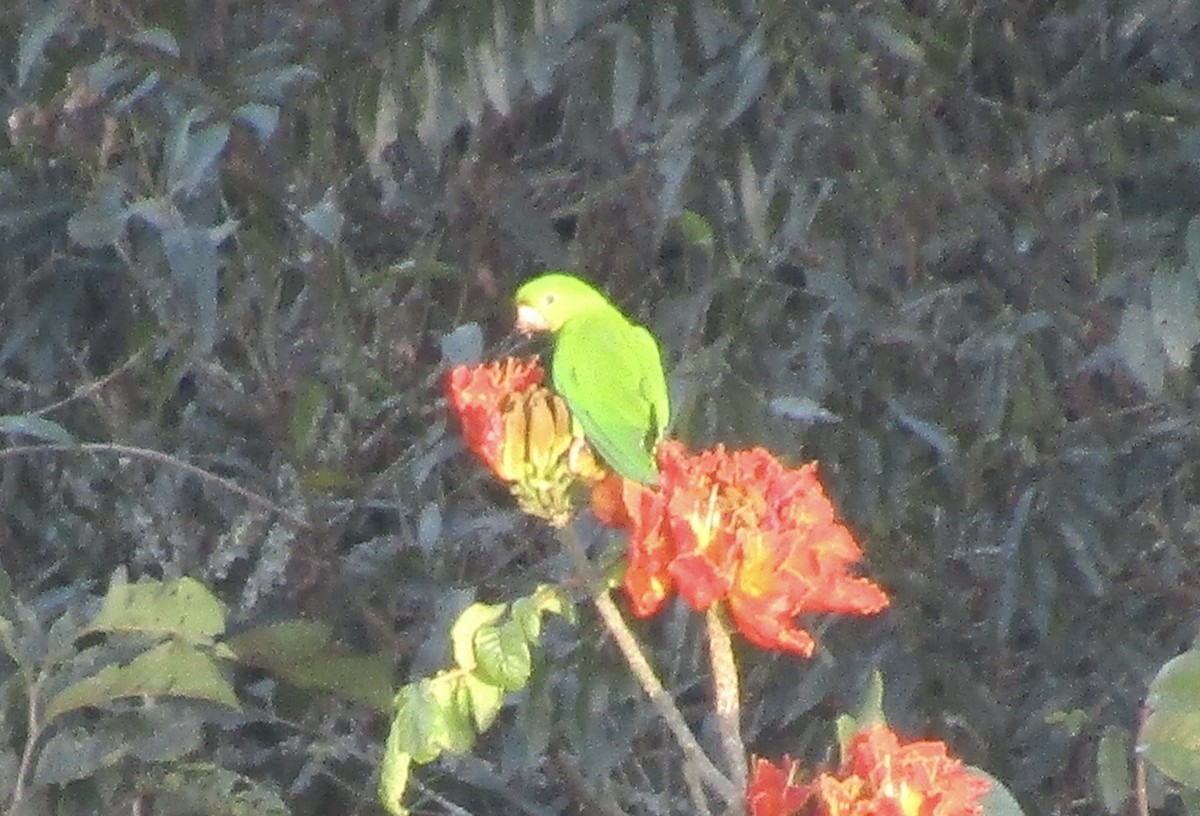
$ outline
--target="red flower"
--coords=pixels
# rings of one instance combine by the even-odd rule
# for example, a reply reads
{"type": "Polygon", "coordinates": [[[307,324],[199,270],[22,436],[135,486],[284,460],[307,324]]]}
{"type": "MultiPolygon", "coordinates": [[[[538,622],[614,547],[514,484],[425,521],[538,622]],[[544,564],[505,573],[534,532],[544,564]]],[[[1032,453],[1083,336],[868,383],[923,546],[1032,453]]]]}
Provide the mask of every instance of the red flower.
{"type": "Polygon", "coordinates": [[[969,770],[960,760],[950,757],[943,742],[931,740],[900,744],[898,737],[886,726],[878,725],[855,735],[848,746],[843,772],[863,780],[863,790],[870,793],[871,808],[841,811],[829,810],[830,816],[838,816],[842,813],[875,813],[902,816],[980,816],[983,812],[982,800],[990,787],[987,780],[969,770]]]}
{"type": "Polygon", "coordinates": [[[460,365],[451,370],[447,382],[448,397],[460,419],[465,444],[502,478],[509,482],[516,476],[506,471],[504,460],[505,422],[503,408],[514,395],[533,389],[542,383],[545,374],[536,358],[524,359],[506,358],[490,364],[473,366],[460,365]]]}
{"type": "Polygon", "coordinates": [[[901,745],[896,735],[884,725],[878,725],[854,736],[848,746],[846,759],[838,774],[822,773],[808,785],[795,785],[796,763],[786,757],[779,767],[757,758],[747,793],[749,816],[938,816],[982,816],[982,800],[989,788],[988,780],[973,773],[958,760],[948,756],[945,744],[939,741],[921,741],[901,745]]]}
{"type": "Polygon", "coordinates": [[[637,616],[652,615],[675,587],[692,607],[702,611],[718,600],[727,599],[735,625],[755,645],[811,655],[816,642],[794,621],[802,614],[821,612],[873,614],[889,603],[883,591],[868,580],[852,576],[848,571],[863,555],[847,529],[838,523],[812,463],[789,471],[763,448],[728,453],[721,447],[689,456],[680,443],[668,441],[659,446],[660,487],[656,490],[626,488],[623,493],[624,515],[610,512],[607,517],[630,530],[631,545],[625,588],[637,616]]]}
{"type": "Polygon", "coordinates": [[[795,779],[798,768],[798,762],[785,756],[779,765],[774,765],[762,758],[755,758],[747,791],[747,809],[750,816],[791,816],[799,811],[810,797],[812,790],[810,786],[796,784],[795,779]]]}

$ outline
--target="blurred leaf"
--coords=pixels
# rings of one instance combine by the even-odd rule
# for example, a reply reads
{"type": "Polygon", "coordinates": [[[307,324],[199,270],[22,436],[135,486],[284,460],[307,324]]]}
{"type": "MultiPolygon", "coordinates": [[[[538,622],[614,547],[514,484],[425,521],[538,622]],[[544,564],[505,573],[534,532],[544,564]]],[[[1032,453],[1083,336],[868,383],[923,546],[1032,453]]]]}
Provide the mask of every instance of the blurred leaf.
{"type": "Polygon", "coordinates": [[[67,430],[57,423],[34,414],[23,414],[21,415],[0,415],[0,434],[31,437],[40,441],[72,446],[77,444],[76,440],[67,430]]]}
{"type": "Polygon", "coordinates": [[[639,49],[640,43],[632,28],[627,25],[621,25],[616,29],[615,36],[612,72],[611,124],[614,129],[622,129],[631,122],[637,109],[640,94],[641,72],[639,49]]]}
{"type": "Polygon", "coordinates": [[[1132,791],[1132,783],[1129,765],[1132,747],[1130,734],[1125,729],[1107,725],[1102,734],[1097,749],[1097,782],[1104,807],[1111,813],[1120,813],[1132,791]]]}
{"type": "Polygon", "coordinates": [[[983,800],[983,813],[987,816],[1024,816],[1023,810],[1007,787],[999,780],[981,769],[973,767],[968,767],[969,772],[988,781],[990,786],[983,800]]]}
{"type": "Polygon", "coordinates": [[[159,27],[150,27],[138,31],[131,38],[133,42],[149,46],[177,58],[181,55],[179,44],[175,36],[169,30],[159,27]]]}
{"type": "Polygon", "coordinates": [[[658,114],[666,114],[680,93],[682,66],[676,40],[675,25],[675,6],[658,7],[653,24],[652,49],[655,72],[654,88],[657,93],[658,114]]]}
{"type": "Polygon", "coordinates": [[[264,669],[275,676],[300,688],[327,691],[342,698],[363,703],[384,711],[390,708],[395,687],[391,661],[381,656],[364,654],[336,641],[329,626],[318,622],[291,620],[250,629],[225,641],[238,662],[264,669]]]}
{"type": "Polygon", "coordinates": [[[103,707],[118,699],[128,697],[178,697],[215,702],[235,709],[239,708],[237,697],[212,658],[190,645],[176,641],[168,641],[146,651],[125,666],[110,665],[101,669],[97,674],[69,686],[48,701],[43,716],[47,722],[68,712],[89,707],[103,707]]]}
{"type": "Polygon", "coordinates": [[[162,242],[174,282],[185,294],[193,309],[195,342],[192,351],[193,357],[202,357],[210,351],[216,341],[220,262],[216,242],[208,229],[178,226],[168,229],[162,235],[162,242]]]}
{"type": "Polygon", "coordinates": [[[154,767],[140,774],[133,786],[139,796],[152,795],[156,813],[205,814],[209,816],[291,816],[291,812],[279,794],[269,782],[254,778],[208,763],[193,762],[154,767]]]}
{"type": "Polygon", "coordinates": [[[1167,662],[1159,671],[1150,684],[1146,705],[1150,712],[1138,736],[1137,750],[1152,764],[1176,781],[1193,788],[1200,788],[1200,747],[1195,736],[1200,733],[1200,651],[1190,650],[1167,662]]]}
{"type": "Polygon", "coordinates": [[[478,323],[468,323],[457,327],[448,333],[442,336],[440,343],[442,357],[446,364],[450,366],[477,364],[481,359],[483,351],[483,333],[478,323]]]}
{"type": "Polygon", "coordinates": [[[1185,250],[1187,267],[1193,277],[1200,278],[1200,216],[1195,216],[1189,220],[1185,235],[1185,250]]]}
{"type": "Polygon", "coordinates": [[[28,78],[34,64],[44,53],[51,39],[63,29],[70,18],[71,4],[66,2],[47,3],[38,15],[32,15],[26,19],[20,38],[17,59],[17,87],[23,86],[28,78]]]}
{"type": "Polygon", "coordinates": [[[443,528],[443,520],[441,508],[438,502],[429,502],[422,509],[418,518],[417,533],[417,542],[422,551],[428,554],[433,554],[436,548],[440,545],[443,528]]]}
{"type": "Polygon", "coordinates": [[[257,103],[246,103],[233,110],[233,120],[250,128],[261,142],[265,142],[273,136],[277,128],[280,116],[280,109],[277,105],[257,103]]]}
{"type": "Polygon", "coordinates": [[[704,249],[711,252],[715,246],[714,232],[708,220],[695,211],[685,209],[678,218],[678,222],[685,241],[691,245],[704,249]]]}
{"type": "Polygon", "coordinates": [[[299,460],[305,459],[312,447],[314,433],[317,427],[317,421],[324,411],[328,403],[328,396],[325,384],[314,377],[304,377],[296,387],[292,407],[291,435],[294,456],[299,460]]]}
{"type": "Polygon", "coordinates": [[[124,232],[130,214],[124,203],[124,197],[127,191],[124,184],[111,179],[101,190],[97,200],[73,213],[67,223],[68,234],[75,243],[88,247],[99,247],[115,245],[124,232]]]}
{"type": "MultiPolygon", "coordinates": [[[[906,34],[898,30],[893,23],[871,13],[863,21],[864,28],[872,39],[883,47],[889,54],[906,63],[912,69],[922,68],[925,63],[925,51],[919,44],[906,34]]],[[[903,18],[901,14],[892,15],[896,21],[903,18]]]]}
{"type": "Polygon", "coordinates": [[[332,246],[336,246],[340,240],[345,218],[337,202],[333,187],[328,187],[320,202],[301,215],[301,221],[316,235],[332,246]]]}
{"type": "Polygon", "coordinates": [[[761,52],[763,45],[763,29],[760,25],[747,37],[741,46],[733,78],[737,85],[733,98],[722,117],[721,127],[727,127],[743,115],[753,102],[759,100],[771,65],[761,52]]]}
{"type": "Polygon", "coordinates": [[[158,637],[171,636],[190,643],[210,644],[225,631],[224,610],[220,602],[207,587],[195,579],[186,577],[167,582],[144,579],[131,584],[118,576],[112,582],[103,600],[100,612],[88,623],[83,632],[146,634],[158,637]]]}
{"type": "Polygon", "coordinates": [[[768,404],[768,408],[771,412],[788,418],[806,423],[814,423],[837,422],[842,421],[840,417],[824,408],[813,399],[805,397],[778,397],[772,399],[768,404]]]}
{"type": "Polygon", "coordinates": [[[229,125],[222,122],[201,126],[193,130],[193,126],[208,117],[209,111],[197,107],[180,120],[169,146],[166,180],[168,189],[172,194],[191,190],[206,180],[214,178],[216,172],[214,166],[228,143],[230,131],[229,125]]]}
{"type": "Polygon", "coordinates": [[[1200,303],[1198,299],[1198,280],[1193,272],[1159,270],[1150,281],[1151,296],[1150,305],[1157,334],[1170,365],[1176,369],[1185,369],[1190,365],[1193,349],[1200,341],[1200,303]]]}
{"type": "Polygon", "coordinates": [[[98,770],[115,765],[128,755],[127,747],[104,728],[86,728],[59,729],[51,734],[37,755],[37,764],[33,776],[33,783],[38,786],[56,785],[93,776],[98,770]]]}
{"type": "Polygon", "coordinates": [[[1152,398],[1159,396],[1162,392],[1165,378],[1165,357],[1149,309],[1137,304],[1128,304],[1123,310],[1120,327],[1115,345],[1119,358],[1128,372],[1141,383],[1152,398]]]}

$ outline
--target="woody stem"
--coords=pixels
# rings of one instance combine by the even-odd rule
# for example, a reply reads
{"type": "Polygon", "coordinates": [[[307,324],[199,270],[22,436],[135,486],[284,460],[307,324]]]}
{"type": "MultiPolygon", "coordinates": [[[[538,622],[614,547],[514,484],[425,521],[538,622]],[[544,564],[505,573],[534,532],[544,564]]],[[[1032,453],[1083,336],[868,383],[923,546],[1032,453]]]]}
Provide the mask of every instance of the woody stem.
{"type": "Polygon", "coordinates": [[[578,572],[585,577],[592,588],[592,601],[609,633],[613,638],[634,675],[683,750],[686,760],[698,773],[701,779],[722,797],[728,805],[735,805],[744,795],[744,786],[740,787],[721,772],[703,750],[678,708],[652,668],[635,636],[606,589],[602,585],[587,557],[576,529],[571,524],[559,528],[559,538],[578,572]]]}
{"type": "Polygon", "coordinates": [[[738,672],[728,628],[719,604],[711,605],[706,614],[711,669],[713,674],[714,698],[719,733],[728,764],[733,774],[733,784],[740,789],[745,789],[748,778],[748,766],[745,746],[740,733],[740,697],[738,672]]]}

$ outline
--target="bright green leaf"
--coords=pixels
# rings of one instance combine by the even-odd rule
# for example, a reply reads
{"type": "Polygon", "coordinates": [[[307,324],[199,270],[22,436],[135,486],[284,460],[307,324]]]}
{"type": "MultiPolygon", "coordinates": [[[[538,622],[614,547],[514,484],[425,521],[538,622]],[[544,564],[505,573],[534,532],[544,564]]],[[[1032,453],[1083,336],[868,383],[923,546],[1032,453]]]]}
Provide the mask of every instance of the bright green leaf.
{"type": "Polygon", "coordinates": [[[1200,651],[1191,650],[1165,663],[1151,684],[1146,704],[1151,712],[1139,734],[1138,749],[1147,760],[1172,779],[1192,787],[1200,787],[1200,651]]]}
{"type": "Polygon", "coordinates": [[[451,642],[455,662],[458,667],[468,671],[474,670],[477,664],[475,641],[476,635],[482,627],[489,626],[499,620],[507,610],[507,604],[492,605],[480,603],[473,603],[460,614],[451,628],[451,642]]]}
{"type": "Polygon", "coordinates": [[[482,733],[490,727],[501,710],[503,703],[504,690],[473,673],[464,675],[463,685],[469,695],[471,711],[477,733],[482,733]]]}
{"type": "Polygon", "coordinates": [[[432,739],[434,709],[437,703],[433,698],[430,679],[423,679],[415,683],[403,686],[395,696],[395,712],[388,738],[387,753],[400,752],[420,764],[430,762],[441,753],[441,747],[432,739]]]}
{"type": "Polygon", "coordinates": [[[380,769],[380,779],[378,789],[378,794],[381,802],[388,812],[394,816],[407,816],[409,812],[402,803],[407,786],[411,764],[411,755],[397,748],[393,737],[389,735],[380,769]]]}
{"type": "Polygon", "coordinates": [[[484,679],[510,691],[518,690],[528,682],[532,666],[530,648],[518,621],[511,620],[499,626],[487,626],[479,630],[475,637],[475,655],[478,661],[479,673],[484,679]]]}
{"type": "Polygon", "coordinates": [[[132,584],[119,577],[114,579],[103,600],[100,612],[85,628],[83,632],[133,633],[172,637],[192,643],[209,644],[225,630],[224,612],[220,601],[200,581],[186,577],[167,582],[152,580],[142,580],[132,584]]]}
{"type": "Polygon", "coordinates": [[[441,674],[430,681],[431,704],[430,709],[431,739],[444,750],[454,753],[463,753],[471,749],[475,740],[475,731],[472,725],[471,698],[464,682],[464,674],[457,672],[441,674]]]}
{"type": "Polygon", "coordinates": [[[143,653],[125,665],[108,665],[95,674],[69,686],[50,699],[44,711],[45,722],[68,712],[88,707],[102,707],[117,699],[136,696],[161,697],[180,697],[215,702],[237,709],[239,704],[233,689],[222,675],[214,659],[189,644],[170,640],[143,653]]]}

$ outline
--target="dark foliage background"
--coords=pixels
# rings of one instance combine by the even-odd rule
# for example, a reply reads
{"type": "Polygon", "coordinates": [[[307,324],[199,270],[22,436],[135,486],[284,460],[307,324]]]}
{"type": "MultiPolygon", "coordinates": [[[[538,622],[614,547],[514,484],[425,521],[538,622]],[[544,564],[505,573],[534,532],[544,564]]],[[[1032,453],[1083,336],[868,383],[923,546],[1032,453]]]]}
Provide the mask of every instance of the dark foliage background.
{"type": "MultiPolygon", "coordinates": [[[[660,4],[574,0],[471,2],[12,2],[0,13],[0,414],[36,414],[87,440],[159,452],[165,456],[0,451],[0,561],[22,597],[49,611],[75,595],[101,592],[118,566],[133,576],[194,576],[221,594],[235,628],[295,615],[330,623],[345,644],[394,660],[398,681],[441,666],[447,622],[470,598],[505,599],[567,574],[545,530],[524,519],[460,447],[440,393],[446,361],[511,351],[509,295],[521,279],[549,266],[582,269],[663,339],[677,412],[676,434],[692,444],[766,445],[789,462],[816,458],[895,606],[882,621],[832,624],[812,662],[747,654],[747,736],[755,752],[825,758],[835,714],[852,706],[870,668],[883,668],[892,720],[909,733],[938,736],[1009,784],[1030,813],[1097,813],[1096,741],[1106,726],[1132,727],[1149,676],[1194,637],[1199,589],[1194,358],[1200,269],[1200,6],[1186,0],[848,3],[688,0],[660,4]],[[270,508],[173,464],[189,462],[277,505],[270,508]]],[[[549,648],[554,671],[515,704],[474,756],[427,768],[413,804],[425,812],[668,812],[685,806],[670,745],[610,650],[587,623],[549,648]]],[[[292,814],[372,813],[383,716],[326,695],[298,695],[250,673],[237,678],[248,712],[235,723],[209,713],[205,740],[186,757],[150,755],[131,765],[86,767],[48,786],[42,803],[64,813],[135,808],[138,773],[199,757],[280,798],[292,814]]],[[[671,688],[702,713],[704,673],[694,621],[678,610],[647,626],[671,688]]],[[[245,790],[224,780],[211,799],[159,800],[158,812],[241,812],[245,790]]],[[[3,767],[15,766],[28,699],[7,673],[3,767]]]]}

